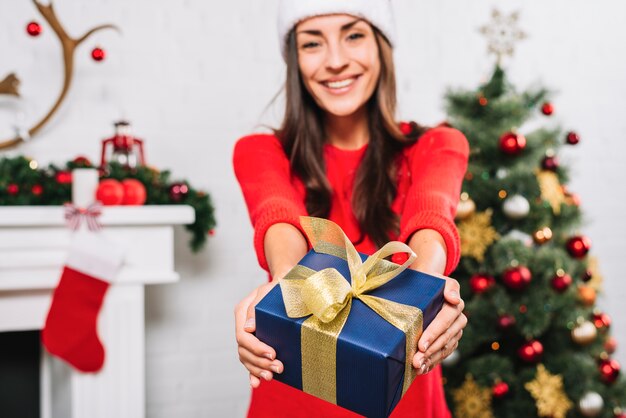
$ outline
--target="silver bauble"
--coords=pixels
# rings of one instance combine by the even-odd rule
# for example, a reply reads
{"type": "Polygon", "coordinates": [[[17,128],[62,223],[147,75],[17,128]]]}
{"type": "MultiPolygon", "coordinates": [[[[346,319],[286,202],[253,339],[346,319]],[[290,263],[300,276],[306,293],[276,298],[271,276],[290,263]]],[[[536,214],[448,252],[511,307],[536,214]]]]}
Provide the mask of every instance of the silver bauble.
{"type": "Polygon", "coordinates": [[[456,350],[455,350],[446,358],[442,361],[442,365],[445,367],[451,367],[455,365],[459,362],[460,358],[460,353],[456,350]]]}
{"type": "Polygon", "coordinates": [[[594,417],[598,416],[601,412],[604,405],[603,398],[598,393],[589,391],[584,394],[579,401],[579,408],[582,414],[586,417],[594,417]]]}
{"type": "Polygon", "coordinates": [[[503,204],[503,211],[506,216],[511,219],[516,220],[525,218],[529,214],[530,210],[530,205],[528,201],[524,196],[518,195],[513,195],[505,200],[503,204]]]}

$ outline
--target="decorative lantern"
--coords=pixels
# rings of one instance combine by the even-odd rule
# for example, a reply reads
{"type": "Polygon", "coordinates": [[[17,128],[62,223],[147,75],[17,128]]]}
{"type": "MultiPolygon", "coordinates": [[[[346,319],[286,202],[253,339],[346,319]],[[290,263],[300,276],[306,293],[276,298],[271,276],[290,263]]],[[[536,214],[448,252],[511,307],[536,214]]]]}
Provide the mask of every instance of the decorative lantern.
{"type": "Polygon", "coordinates": [[[131,134],[130,122],[126,121],[119,121],[114,124],[115,128],[115,135],[102,141],[101,167],[105,167],[109,162],[116,162],[127,168],[135,168],[139,165],[145,165],[143,144],[143,140],[133,137],[131,134]],[[107,149],[112,145],[112,152],[107,156],[107,149]]]}

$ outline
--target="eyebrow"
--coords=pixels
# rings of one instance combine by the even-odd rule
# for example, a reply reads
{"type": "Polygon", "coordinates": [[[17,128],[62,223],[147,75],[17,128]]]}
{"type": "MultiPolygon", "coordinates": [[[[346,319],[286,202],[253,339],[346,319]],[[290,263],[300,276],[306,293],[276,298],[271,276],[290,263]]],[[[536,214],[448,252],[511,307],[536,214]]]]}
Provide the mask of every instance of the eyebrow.
{"type": "MultiPolygon", "coordinates": [[[[340,30],[342,32],[346,31],[350,29],[359,22],[363,21],[364,20],[359,18],[342,26],[340,30]]],[[[319,36],[323,35],[321,34],[323,33],[319,30],[312,29],[310,30],[302,30],[297,32],[296,34],[304,33],[319,36]]]]}

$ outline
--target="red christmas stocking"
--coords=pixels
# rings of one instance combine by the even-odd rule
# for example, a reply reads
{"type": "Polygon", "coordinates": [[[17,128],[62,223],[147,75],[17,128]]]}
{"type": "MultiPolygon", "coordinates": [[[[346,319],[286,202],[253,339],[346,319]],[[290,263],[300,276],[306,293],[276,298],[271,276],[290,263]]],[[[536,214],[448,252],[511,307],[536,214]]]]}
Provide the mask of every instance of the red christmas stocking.
{"type": "Polygon", "coordinates": [[[122,262],[122,254],[121,250],[103,238],[100,233],[84,231],[76,234],[71,244],[69,254],[58,285],[53,294],[52,303],[41,335],[43,344],[50,353],[64,360],[77,369],[83,372],[95,372],[101,369],[104,363],[105,352],[97,332],[97,320],[109,283],[115,276],[122,262]]]}

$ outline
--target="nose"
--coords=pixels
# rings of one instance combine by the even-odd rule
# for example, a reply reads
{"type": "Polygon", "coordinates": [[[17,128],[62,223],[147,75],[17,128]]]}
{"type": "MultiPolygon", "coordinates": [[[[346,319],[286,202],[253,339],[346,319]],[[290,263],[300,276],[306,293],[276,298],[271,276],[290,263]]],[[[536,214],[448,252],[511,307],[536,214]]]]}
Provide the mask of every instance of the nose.
{"type": "Polygon", "coordinates": [[[348,66],[348,58],[346,52],[340,42],[331,42],[327,50],[327,60],[326,65],[328,70],[335,72],[340,72],[348,66]]]}

